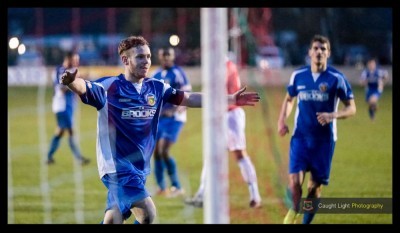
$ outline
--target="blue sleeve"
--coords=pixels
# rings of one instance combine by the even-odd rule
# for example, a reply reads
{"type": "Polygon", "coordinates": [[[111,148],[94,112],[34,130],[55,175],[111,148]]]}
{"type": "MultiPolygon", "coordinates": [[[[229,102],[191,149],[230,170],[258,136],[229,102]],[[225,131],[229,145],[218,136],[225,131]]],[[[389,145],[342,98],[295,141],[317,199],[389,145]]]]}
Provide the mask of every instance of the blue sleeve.
{"type": "Polygon", "coordinates": [[[287,91],[289,95],[293,97],[298,95],[298,92],[296,86],[296,82],[294,78],[293,81],[290,82],[287,87],[287,91]]]}
{"type": "Polygon", "coordinates": [[[179,67],[179,70],[183,78],[183,81],[182,86],[189,84],[189,79],[188,79],[186,74],[183,70],[183,69],[179,67]]]}
{"type": "Polygon", "coordinates": [[[161,78],[160,74],[162,73],[158,70],[157,70],[149,77],[154,78],[160,80],[161,78]]]}
{"type": "Polygon", "coordinates": [[[346,100],[353,99],[354,97],[351,87],[350,83],[344,78],[343,78],[341,82],[337,85],[339,85],[338,90],[338,97],[342,100],[346,100]]]}
{"type": "Polygon", "coordinates": [[[59,77],[64,73],[65,69],[64,67],[60,66],[56,68],[55,76],[54,77],[53,82],[53,86],[55,86],[59,84],[60,84],[59,81],[59,77]]]}
{"type": "Polygon", "coordinates": [[[93,106],[98,110],[99,110],[104,107],[104,106],[106,102],[106,96],[104,88],[100,85],[95,82],[85,80],[86,88],[86,93],[81,95],[80,96],[81,99],[83,103],[93,106]]]}
{"type": "Polygon", "coordinates": [[[295,86],[293,85],[288,85],[287,87],[287,91],[289,95],[293,97],[296,96],[297,96],[298,93],[295,86]]]}

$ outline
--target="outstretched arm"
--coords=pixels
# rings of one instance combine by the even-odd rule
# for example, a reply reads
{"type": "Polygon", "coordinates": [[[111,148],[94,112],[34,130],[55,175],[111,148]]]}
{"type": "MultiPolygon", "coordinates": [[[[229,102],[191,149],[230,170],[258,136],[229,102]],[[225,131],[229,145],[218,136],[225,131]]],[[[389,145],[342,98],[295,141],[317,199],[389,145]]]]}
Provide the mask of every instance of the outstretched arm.
{"type": "MultiPolygon", "coordinates": [[[[175,107],[173,109],[173,113],[177,112],[179,113],[184,111],[188,108],[185,106],[181,105],[175,106],[177,105],[172,105],[175,107]]],[[[186,91],[190,92],[192,89],[191,85],[189,84],[188,84],[184,85],[184,86],[180,88],[180,90],[185,91],[186,91]]]]}
{"type": "Polygon", "coordinates": [[[65,71],[62,75],[60,79],[60,83],[67,86],[70,89],[74,92],[79,95],[85,94],[86,92],[86,85],[84,80],[78,77],[76,77],[78,72],[78,69],[77,69],[72,73],[68,71],[65,71]]]}
{"type": "Polygon", "coordinates": [[[293,106],[294,98],[292,97],[287,93],[282,104],[282,105],[278,121],[278,132],[280,136],[284,136],[285,134],[289,133],[289,128],[286,122],[286,120],[289,116],[292,110],[293,106]]]}
{"type": "MultiPolygon", "coordinates": [[[[244,87],[238,91],[234,94],[228,95],[228,104],[234,104],[238,106],[254,106],[255,104],[256,103],[260,101],[259,93],[255,92],[245,92],[246,88],[247,87],[244,87]]],[[[203,93],[196,92],[190,93],[192,92],[184,92],[184,95],[182,101],[180,105],[189,107],[198,108],[202,107],[202,97],[203,93]]]]}
{"type": "Polygon", "coordinates": [[[317,119],[320,124],[323,125],[327,124],[331,122],[336,118],[337,119],[344,119],[355,115],[356,113],[356,107],[354,99],[349,99],[351,100],[345,100],[341,102],[344,104],[344,108],[336,112],[326,113],[328,112],[318,112],[317,115],[317,119]]]}

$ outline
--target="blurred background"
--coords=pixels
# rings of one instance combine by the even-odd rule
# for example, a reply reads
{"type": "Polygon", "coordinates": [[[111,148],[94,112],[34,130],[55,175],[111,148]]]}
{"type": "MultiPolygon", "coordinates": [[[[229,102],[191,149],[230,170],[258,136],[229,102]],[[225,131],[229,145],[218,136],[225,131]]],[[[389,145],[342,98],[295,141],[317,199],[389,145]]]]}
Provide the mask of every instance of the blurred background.
{"type": "MultiPolygon", "coordinates": [[[[177,64],[184,66],[199,66],[201,58],[200,27],[200,8],[8,8],[8,66],[29,65],[42,65],[51,66],[61,63],[63,51],[74,49],[81,54],[81,66],[118,65],[120,61],[117,52],[117,46],[121,39],[130,35],[143,35],[150,43],[153,54],[159,47],[171,44],[177,48],[177,64]]],[[[392,8],[228,8],[229,47],[233,59],[242,66],[255,66],[267,59],[271,68],[279,68],[289,66],[297,66],[305,63],[310,38],[314,34],[324,34],[330,38],[332,45],[331,63],[338,65],[360,66],[370,56],[377,56],[382,65],[392,64],[392,8]]]]}

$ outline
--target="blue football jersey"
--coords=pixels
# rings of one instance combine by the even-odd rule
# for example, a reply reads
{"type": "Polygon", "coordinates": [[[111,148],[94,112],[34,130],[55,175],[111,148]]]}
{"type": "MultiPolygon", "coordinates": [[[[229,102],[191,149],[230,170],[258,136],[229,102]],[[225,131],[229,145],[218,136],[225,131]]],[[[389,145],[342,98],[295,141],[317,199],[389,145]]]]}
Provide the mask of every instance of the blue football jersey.
{"type": "MultiPolygon", "coordinates": [[[[165,83],[169,84],[172,88],[184,91],[191,91],[191,86],[187,77],[185,73],[182,69],[182,68],[176,65],[173,66],[167,69],[159,68],[155,71],[151,77],[152,77],[159,80],[164,80],[165,83]]],[[[175,112],[174,116],[175,120],[179,121],[186,122],[187,118],[187,113],[185,109],[184,111],[180,112],[175,112]]],[[[170,109],[173,105],[169,103],[166,103],[163,108],[162,111],[170,109]]]]}
{"type": "Polygon", "coordinates": [[[364,69],[361,74],[361,80],[367,80],[367,89],[371,91],[377,91],[378,89],[378,81],[382,79],[387,76],[387,71],[377,68],[373,71],[372,72],[367,69],[364,69]]]}
{"type": "Polygon", "coordinates": [[[318,78],[314,81],[310,66],[305,66],[294,71],[291,76],[289,84],[287,87],[288,94],[293,97],[297,97],[297,106],[294,118],[294,122],[293,137],[299,137],[322,140],[337,140],[336,119],[331,123],[324,126],[318,123],[316,112],[333,112],[337,111],[340,99],[345,100],[353,99],[354,98],[351,87],[345,76],[341,73],[329,65],[326,70],[320,74],[318,78]]]}
{"type": "Polygon", "coordinates": [[[53,75],[53,94],[52,105],[52,109],[54,113],[64,112],[68,112],[71,117],[73,112],[73,111],[75,107],[76,103],[75,93],[68,89],[65,91],[62,90],[64,86],[58,82],[60,78],[66,69],[62,66],[60,66],[56,68],[56,73],[54,77],[53,75]]]}
{"type": "Polygon", "coordinates": [[[150,161],[155,145],[159,116],[161,107],[168,99],[171,95],[176,94],[176,90],[169,85],[159,80],[151,78],[145,78],[142,83],[140,94],[136,89],[132,83],[126,80],[122,73],[118,76],[104,77],[95,81],[86,81],[86,93],[80,96],[83,103],[94,106],[98,110],[97,131],[97,159],[100,178],[107,173],[121,173],[132,172],[142,175],[148,175],[150,172],[150,161]]]}

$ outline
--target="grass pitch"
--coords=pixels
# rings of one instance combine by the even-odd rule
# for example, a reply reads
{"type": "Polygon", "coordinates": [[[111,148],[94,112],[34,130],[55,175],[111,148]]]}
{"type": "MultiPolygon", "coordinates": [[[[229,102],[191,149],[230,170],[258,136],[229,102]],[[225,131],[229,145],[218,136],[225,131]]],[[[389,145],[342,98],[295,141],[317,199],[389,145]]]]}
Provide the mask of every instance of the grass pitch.
{"type": "MultiPolygon", "coordinates": [[[[47,167],[44,163],[49,143],[56,125],[55,118],[51,111],[51,89],[46,87],[45,92],[40,92],[37,87],[8,87],[8,154],[9,158],[8,197],[8,223],[22,224],[61,223],[72,224],[76,223],[97,224],[102,220],[105,206],[106,190],[98,176],[95,151],[97,113],[95,108],[80,103],[76,116],[76,130],[83,155],[91,159],[92,163],[77,170],[65,135],[55,156],[56,164],[47,167]],[[43,188],[43,183],[48,180],[48,193],[43,188]],[[81,183],[77,182],[77,173],[81,174],[81,183]]],[[[375,122],[369,120],[362,87],[353,86],[358,113],[353,118],[338,121],[338,139],[332,166],[330,184],[323,188],[322,197],[392,197],[392,147],[392,87],[386,87],[379,103],[379,108],[375,122]]],[[[278,137],[276,124],[285,91],[284,87],[271,87],[259,88],[249,87],[262,93],[262,101],[254,107],[245,107],[246,117],[247,149],[256,167],[260,191],[263,199],[263,208],[254,210],[248,207],[249,200],[247,187],[241,177],[239,169],[233,157],[229,157],[229,188],[230,222],[234,224],[281,224],[286,211],[286,205],[282,202],[287,181],[287,158],[290,136],[278,137]]],[[[171,150],[177,162],[181,181],[187,196],[193,195],[199,184],[202,162],[202,109],[188,109],[188,120],[178,140],[171,150]]],[[[183,198],[169,198],[154,196],[158,214],[155,222],[161,224],[192,224],[203,223],[203,210],[183,204],[183,198]]],[[[318,224],[392,224],[392,214],[317,214],[313,223],[318,224]]],[[[150,191],[155,193],[156,187],[153,175],[150,175],[147,184],[150,191]]],[[[294,112],[292,112],[289,122],[291,131],[294,112]]],[[[306,193],[306,183],[302,191],[306,193]]],[[[134,222],[131,216],[129,223],[134,222]]]]}

